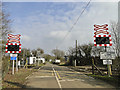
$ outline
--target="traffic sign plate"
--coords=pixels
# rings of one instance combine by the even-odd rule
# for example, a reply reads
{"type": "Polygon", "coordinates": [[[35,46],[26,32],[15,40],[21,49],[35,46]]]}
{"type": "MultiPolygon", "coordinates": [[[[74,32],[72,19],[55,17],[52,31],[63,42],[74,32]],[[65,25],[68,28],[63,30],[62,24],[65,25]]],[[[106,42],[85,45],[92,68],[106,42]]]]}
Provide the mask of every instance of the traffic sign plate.
{"type": "Polygon", "coordinates": [[[10,60],[16,60],[18,58],[16,57],[11,57],[10,60]]]}
{"type": "Polygon", "coordinates": [[[113,52],[100,52],[100,59],[105,59],[109,60],[110,59],[115,59],[115,53],[113,52]]]}
{"type": "Polygon", "coordinates": [[[105,65],[109,65],[112,64],[112,60],[103,60],[103,64],[105,65]]]}

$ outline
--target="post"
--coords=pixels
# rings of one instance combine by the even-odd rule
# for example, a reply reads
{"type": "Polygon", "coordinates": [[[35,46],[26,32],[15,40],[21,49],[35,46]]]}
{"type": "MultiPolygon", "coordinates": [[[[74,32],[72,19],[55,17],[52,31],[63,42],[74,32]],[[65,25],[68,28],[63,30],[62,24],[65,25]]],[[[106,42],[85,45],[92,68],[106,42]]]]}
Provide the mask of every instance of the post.
{"type": "Polygon", "coordinates": [[[12,74],[14,74],[14,59],[13,62],[12,74]]]}
{"type": "Polygon", "coordinates": [[[94,59],[92,57],[92,74],[94,74],[94,59]]]}
{"type": "Polygon", "coordinates": [[[76,58],[74,64],[75,62],[75,66],[76,66],[77,54],[77,39],[76,41],[76,58]]]}
{"type": "Polygon", "coordinates": [[[74,64],[75,62],[75,68],[76,66],[76,58],[75,60],[74,64]]]}
{"type": "Polygon", "coordinates": [[[16,56],[16,73],[18,70],[18,61],[16,56]]]}
{"type": "MultiPolygon", "coordinates": [[[[108,65],[108,61],[107,59],[107,63],[108,70],[108,74],[109,78],[111,74],[112,75],[111,69],[111,65],[109,63],[108,65]]],[[[106,50],[107,47],[105,45],[105,52],[107,52],[107,48],[106,50]]]]}

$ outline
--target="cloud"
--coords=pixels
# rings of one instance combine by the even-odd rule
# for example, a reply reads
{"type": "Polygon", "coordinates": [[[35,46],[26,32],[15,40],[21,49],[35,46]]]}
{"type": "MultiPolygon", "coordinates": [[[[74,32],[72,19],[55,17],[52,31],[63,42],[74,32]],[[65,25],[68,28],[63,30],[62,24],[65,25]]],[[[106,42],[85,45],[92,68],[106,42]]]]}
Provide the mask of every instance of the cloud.
{"type": "Polygon", "coordinates": [[[22,35],[21,37],[24,42],[29,42],[31,38],[27,35],[22,35]]]}
{"type": "MultiPolygon", "coordinates": [[[[65,50],[69,48],[67,47],[74,46],[75,40],[78,40],[78,43],[81,44],[86,43],[93,42],[94,29],[93,25],[95,24],[99,24],[110,23],[110,20],[114,20],[117,21],[117,3],[108,3],[102,2],[98,3],[92,2],[89,7],[80,18],[76,25],[74,26],[73,30],[69,33],[68,32],[74,23],[87,3],[67,3],[65,8],[69,8],[71,6],[72,8],[68,10],[64,11],[63,9],[59,10],[51,9],[47,9],[46,13],[41,12],[37,10],[32,12],[28,17],[18,18],[17,19],[15,23],[14,30],[15,28],[16,32],[23,34],[23,42],[24,46],[33,49],[39,47],[44,49],[46,51],[44,52],[50,53],[52,49],[57,48],[55,47],[59,46],[59,49],[65,50]],[[68,33],[67,37],[65,39],[64,38],[65,36],[68,33]],[[63,39],[65,41],[62,41],[63,39]]],[[[54,5],[53,6],[55,9],[54,5]]],[[[59,4],[58,2],[57,4],[59,4]]]]}
{"type": "MultiPolygon", "coordinates": [[[[89,0],[84,1],[86,0],[3,0],[3,2],[87,2],[89,0]]],[[[106,0],[92,0],[92,2],[118,2],[120,0],[108,0],[110,1],[106,0]]]]}

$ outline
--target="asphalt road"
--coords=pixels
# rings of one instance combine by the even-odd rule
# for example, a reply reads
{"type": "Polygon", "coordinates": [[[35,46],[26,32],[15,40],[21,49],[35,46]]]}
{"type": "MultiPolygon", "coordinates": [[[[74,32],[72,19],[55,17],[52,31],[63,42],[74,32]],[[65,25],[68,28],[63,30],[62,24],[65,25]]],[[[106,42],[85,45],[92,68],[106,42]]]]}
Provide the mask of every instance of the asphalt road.
{"type": "Polygon", "coordinates": [[[64,88],[114,88],[114,87],[100,80],[97,80],[91,77],[85,75],[85,74],[78,72],[72,70],[66,67],[62,66],[55,65],[48,63],[46,65],[40,68],[39,68],[38,72],[36,72],[26,78],[27,80],[26,84],[27,88],[59,88],[61,90],[64,88]]]}

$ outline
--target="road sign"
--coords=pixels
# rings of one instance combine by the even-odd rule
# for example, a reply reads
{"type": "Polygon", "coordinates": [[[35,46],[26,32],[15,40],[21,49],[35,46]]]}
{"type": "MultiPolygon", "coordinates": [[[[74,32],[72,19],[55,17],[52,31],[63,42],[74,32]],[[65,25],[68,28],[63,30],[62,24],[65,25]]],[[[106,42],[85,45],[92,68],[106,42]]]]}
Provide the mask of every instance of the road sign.
{"type": "Polygon", "coordinates": [[[105,34],[109,34],[109,32],[101,30],[97,31],[94,33],[96,35],[101,33],[105,34]]]}
{"type": "Polygon", "coordinates": [[[20,43],[20,41],[18,40],[13,39],[11,40],[6,41],[9,43],[13,42],[20,43]]]}
{"type": "Polygon", "coordinates": [[[111,35],[94,35],[94,46],[112,46],[111,35]]]}
{"type": "Polygon", "coordinates": [[[19,43],[7,43],[6,46],[6,53],[20,53],[21,51],[21,44],[19,43]]]}
{"type": "Polygon", "coordinates": [[[10,60],[17,60],[17,54],[10,54],[10,58],[11,56],[10,60]]]}
{"type": "Polygon", "coordinates": [[[8,36],[8,39],[13,39],[14,38],[20,40],[20,36],[22,35],[17,34],[19,35],[16,35],[8,34],[9,38],[8,36]]]}
{"type": "Polygon", "coordinates": [[[112,64],[112,60],[103,60],[103,64],[105,65],[109,65],[112,64]]]}
{"type": "Polygon", "coordinates": [[[17,57],[17,54],[10,54],[10,57],[17,57]]]}
{"type": "Polygon", "coordinates": [[[100,59],[105,59],[109,60],[110,59],[115,59],[115,53],[113,52],[100,52],[100,59]]]}
{"type": "Polygon", "coordinates": [[[17,60],[17,57],[11,57],[10,60],[17,60]]]}
{"type": "Polygon", "coordinates": [[[93,29],[96,31],[100,29],[107,30],[109,29],[105,27],[109,26],[107,25],[109,24],[106,24],[102,25],[94,25],[95,28],[93,29]]]}

